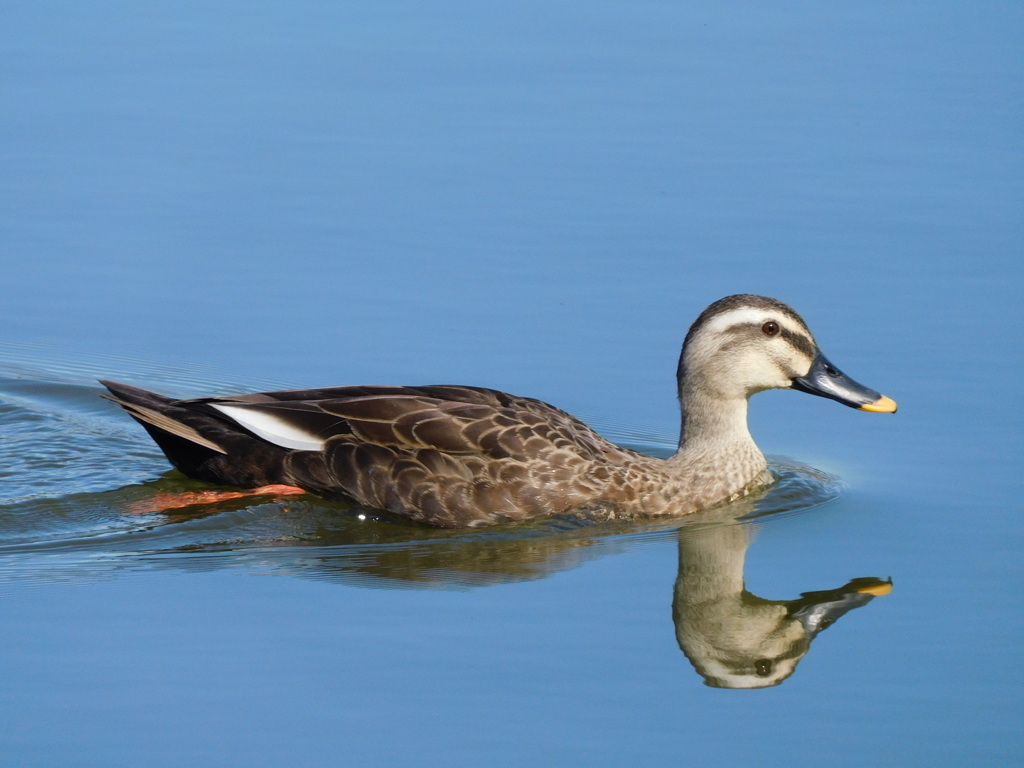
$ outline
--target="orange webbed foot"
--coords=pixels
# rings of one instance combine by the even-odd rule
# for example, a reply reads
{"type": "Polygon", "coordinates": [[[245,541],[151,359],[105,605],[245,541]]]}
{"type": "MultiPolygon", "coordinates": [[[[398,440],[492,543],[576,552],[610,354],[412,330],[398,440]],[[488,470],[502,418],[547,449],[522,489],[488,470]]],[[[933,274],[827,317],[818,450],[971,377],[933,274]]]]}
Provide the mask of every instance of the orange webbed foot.
{"type": "Polygon", "coordinates": [[[215,503],[230,500],[258,496],[283,496],[304,494],[305,490],[298,487],[278,484],[264,486],[244,491],[217,491],[213,490],[193,492],[158,493],[146,499],[129,504],[126,510],[129,514],[145,514],[153,512],[161,512],[188,507],[215,503]]]}

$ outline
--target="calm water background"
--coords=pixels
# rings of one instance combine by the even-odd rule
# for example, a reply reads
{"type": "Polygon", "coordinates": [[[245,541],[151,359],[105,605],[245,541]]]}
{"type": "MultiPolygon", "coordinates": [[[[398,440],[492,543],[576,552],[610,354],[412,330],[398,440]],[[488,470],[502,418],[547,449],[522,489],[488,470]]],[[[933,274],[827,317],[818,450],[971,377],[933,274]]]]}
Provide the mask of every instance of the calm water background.
{"type": "Polygon", "coordinates": [[[668,3],[408,3],[174,4],[13,2],[3,8],[0,293],[0,765],[683,765],[1005,765],[1021,759],[1021,304],[1024,12],[1018,3],[717,4],[701,8],[668,3]],[[129,515],[130,503],[181,482],[137,426],[98,397],[97,375],[182,394],[348,383],[473,383],[542,398],[586,418],[613,439],[660,453],[671,450],[678,424],[672,375],[685,328],[710,300],[747,290],[793,303],[837,366],[901,403],[895,418],[865,414],[786,391],[756,396],[750,424],[763,449],[839,477],[761,501],[761,510],[789,509],[747,525],[746,589],[772,601],[870,576],[893,579],[894,588],[820,635],[791,678],[765,691],[709,688],[676,643],[672,609],[678,552],[696,527],[525,527],[475,537],[419,531],[314,502],[224,505],[205,515],[129,515]]]}

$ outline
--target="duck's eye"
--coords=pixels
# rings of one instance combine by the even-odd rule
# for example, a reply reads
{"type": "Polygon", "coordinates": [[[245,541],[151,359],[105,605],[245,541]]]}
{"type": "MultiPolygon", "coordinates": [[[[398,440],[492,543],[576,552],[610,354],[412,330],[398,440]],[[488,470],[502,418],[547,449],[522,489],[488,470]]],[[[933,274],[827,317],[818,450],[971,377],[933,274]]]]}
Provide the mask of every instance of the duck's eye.
{"type": "Polygon", "coordinates": [[[771,337],[777,335],[780,331],[780,327],[778,323],[774,321],[767,321],[762,327],[762,332],[767,336],[771,337]]]}
{"type": "Polygon", "coordinates": [[[755,672],[758,677],[766,677],[772,673],[772,661],[768,659],[760,659],[755,662],[755,672]]]}

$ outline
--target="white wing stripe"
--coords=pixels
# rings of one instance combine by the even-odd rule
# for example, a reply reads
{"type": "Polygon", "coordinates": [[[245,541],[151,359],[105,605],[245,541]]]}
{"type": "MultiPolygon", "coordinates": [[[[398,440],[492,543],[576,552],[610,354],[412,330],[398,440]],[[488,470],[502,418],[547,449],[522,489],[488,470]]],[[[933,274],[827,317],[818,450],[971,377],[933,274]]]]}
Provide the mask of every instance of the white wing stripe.
{"type": "Polygon", "coordinates": [[[322,450],[325,440],[298,428],[279,417],[265,412],[236,406],[210,403],[210,405],[251,432],[273,444],[286,448],[298,450],[322,450]]]}

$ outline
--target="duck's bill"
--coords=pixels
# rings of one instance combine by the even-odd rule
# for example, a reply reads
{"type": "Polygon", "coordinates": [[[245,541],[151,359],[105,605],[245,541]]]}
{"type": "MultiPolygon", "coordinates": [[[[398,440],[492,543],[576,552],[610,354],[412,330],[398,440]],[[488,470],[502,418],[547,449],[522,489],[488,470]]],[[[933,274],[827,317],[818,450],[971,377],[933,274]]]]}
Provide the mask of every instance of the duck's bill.
{"type": "Polygon", "coordinates": [[[855,578],[839,589],[804,593],[799,600],[789,601],[787,610],[789,617],[800,621],[811,638],[832,624],[850,610],[865,605],[875,597],[890,594],[893,582],[872,577],[855,578]]]}
{"type": "Polygon", "coordinates": [[[870,412],[891,413],[897,411],[897,405],[894,400],[860,384],[841,372],[834,366],[819,352],[815,358],[808,373],[804,376],[793,379],[792,387],[801,391],[835,400],[850,407],[870,412]]]}

